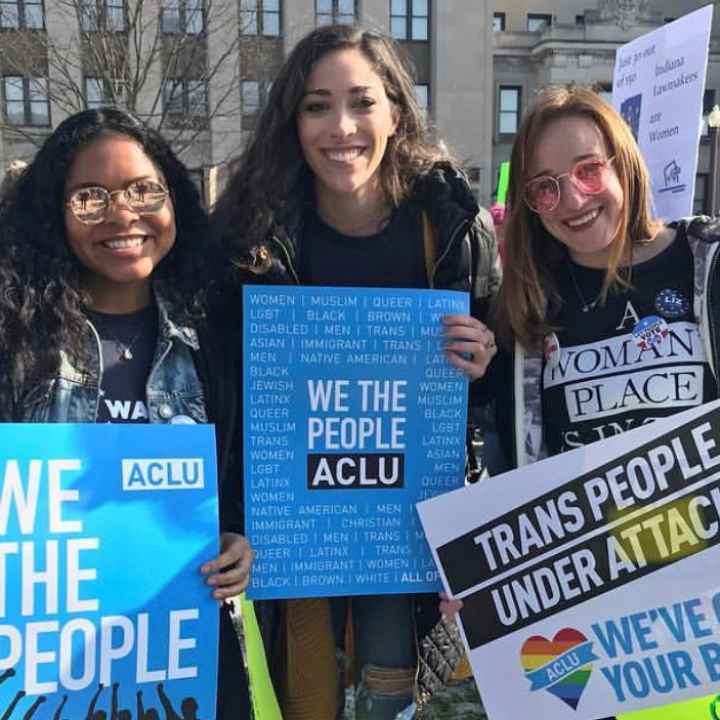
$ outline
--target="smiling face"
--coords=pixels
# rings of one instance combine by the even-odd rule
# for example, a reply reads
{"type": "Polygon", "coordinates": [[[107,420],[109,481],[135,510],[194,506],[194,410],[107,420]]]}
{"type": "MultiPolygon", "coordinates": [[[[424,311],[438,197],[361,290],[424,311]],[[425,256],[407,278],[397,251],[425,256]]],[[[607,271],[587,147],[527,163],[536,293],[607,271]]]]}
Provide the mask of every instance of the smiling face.
{"type": "MultiPolygon", "coordinates": [[[[83,288],[90,294],[94,308],[108,312],[131,312],[150,303],[150,278],[155,268],[173,246],[176,234],[174,210],[169,196],[158,212],[142,216],[132,210],[119,193],[114,196],[102,223],[89,226],[78,221],[69,208],[65,207],[65,227],[68,244],[84,270],[82,277],[83,288]]],[[[162,175],[137,142],[123,135],[107,135],[94,140],[78,152],[68,174],[65,185],[65,199],[76,189],[89,186],[101,186],[111,192],[124,189],[134,180],[151,179],[165,184],[162,175]]]]}
{"type": "Polygon", "coordinates": [[[379,170],[389,139],[395,132],[396,124],[392,105],[386,94],[382,81],[368,60],[360,50],[352,48],[330,52],[315,63],[305,85],[305,95],[301,101],[297,117],[297,129],[304,157],[315,177],[316,195],[319,204],[348,200],[351,196],[366,205],[382,201],[379,170]]]}
{"type": "MultiPolygon", "coordinates": [[[[606,183],[603,191],[598,194],[584,194],[566,177],[560,179],[561,193],[559,204],[552,211],[539,213],[541,221],[547,231],[568,248],[570,255],[578,264],[590,267],[606,268],[611,252],[611,245],[621,221],[623,210],[623,193],[619,178],[612,164],[605,172],[606,183]]],[[[539,135],[534,153],[528,168],[528,179],[543,175],[558,176],[571,171],[577,162],[588,159],[608,160],[610,156],[610,151],[598,126],[590,119],[580,116],[567,116],[551,121],[539,135]]]]}

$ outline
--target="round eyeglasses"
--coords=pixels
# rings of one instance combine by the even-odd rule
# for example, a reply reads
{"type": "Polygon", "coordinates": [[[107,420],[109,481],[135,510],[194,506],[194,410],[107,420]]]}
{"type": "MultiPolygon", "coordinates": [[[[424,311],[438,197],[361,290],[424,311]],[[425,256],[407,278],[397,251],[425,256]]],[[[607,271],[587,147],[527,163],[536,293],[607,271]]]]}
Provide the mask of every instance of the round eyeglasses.
{"type": "Polygon", "coordinates": [[[125,204],[134,212],[140,215],[145,215],[157,212],[163,207],[168,196],[168,189],[159,181],[144,179],[130,183],[126,188],[110,192],[102,186],[89,186],[76,189],[68,197],[66,205],[79,222],[90,225],[99,224],[104,221],[114,197],[120,195],[125,204]]]}
{"type": "Polygon", "coordinates": [[[614,156],[604,160],[594,158],[581,161],[575,164],[571,171],[556,176],[544,175],[532,179],[524,187],[524,199],[529,208],[536,213],[547,213],[553,211],[559,204],[561,197],[561,185],[560,180],[565,177],[582,193],[588,195],[595,195],[605,191],[607,184],[607,172],[611,163],[615,159],[614,156]]]}

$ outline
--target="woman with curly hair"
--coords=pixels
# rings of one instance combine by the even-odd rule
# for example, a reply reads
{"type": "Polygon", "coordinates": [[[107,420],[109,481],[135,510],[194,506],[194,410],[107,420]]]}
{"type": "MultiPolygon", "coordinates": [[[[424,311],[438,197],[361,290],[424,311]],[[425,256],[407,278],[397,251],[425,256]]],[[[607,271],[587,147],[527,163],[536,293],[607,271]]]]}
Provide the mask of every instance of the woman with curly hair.
{"type": "MultiPolygon", "coordinates": [[[[229,481],[233,416],[224,407],[227,388],[236,375],[232,367],[223,367],[223,356],[206,324],[202,291],[205,277],[201,239],[206,235],[206,219],[188,172],[161,136],[129,114],[109,107],[74,114],[59,125],[0,203],[0,336],[4,350],[0,357],[0,418],[14,422],[217,423],[221,519],[221,553],[201,567],[215,599],[221,603],[246,587],[252,554],[241,532],[240,489],[229,481]]],[[[249,714],[247,687],[236,679],[243,673],[241,657],[227,611],[223,611],[218,717],[246,718],[249,714]]]]}
{"type": "MultiPolygon", "coordinates": [[[[463,174],[446,150],[431,141],[413,90],[413,81],[393,41],[381,34],[350,25],[320,27],[300,40],[277,75],[254,134],[215,210],[214,226],[232,260],[232,270],[253,273],[256,281],[351,287],[444,288],[471,292],[471,315],[445,317],[448,361],[465,372],[472,381],[480,379],[495,351],[493,335],[480,319],[500,280],[490,214],[480,210],[463,174]]],[[[417,666],[416,637],[423,639],[436,620],[416,611],[417,599],[407,594],[351,598],[355,645],[355,671],[358,684],[356,718],[389,720],[412,702],[417,666]]],[[[276,679],[283,699],[284,718],[334,719],[335,714],[333,670],[319,668],[321,656],[334,658],[333,645],[323,644],[321,629],[329,612],[325,600],[296,600],[285,603],[276,679]]],[[[338,645],[343,641],[345,616],[342,604],[333,600],[338,645]]]]}

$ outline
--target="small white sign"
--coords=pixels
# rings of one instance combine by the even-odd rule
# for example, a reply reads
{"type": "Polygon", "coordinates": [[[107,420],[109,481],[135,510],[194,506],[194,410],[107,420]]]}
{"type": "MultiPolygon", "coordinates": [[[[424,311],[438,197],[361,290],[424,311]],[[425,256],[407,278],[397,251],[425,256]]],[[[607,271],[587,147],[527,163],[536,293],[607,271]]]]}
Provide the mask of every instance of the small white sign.
{"type": "Polygon", "coordinates": [[[709,4],[631,42],[617,49],[613,83],[613,104],[631,127],[650,172],[655,214],[660,218],[670,221],[692,214],[701,120],[713,6],[709,4]]]}

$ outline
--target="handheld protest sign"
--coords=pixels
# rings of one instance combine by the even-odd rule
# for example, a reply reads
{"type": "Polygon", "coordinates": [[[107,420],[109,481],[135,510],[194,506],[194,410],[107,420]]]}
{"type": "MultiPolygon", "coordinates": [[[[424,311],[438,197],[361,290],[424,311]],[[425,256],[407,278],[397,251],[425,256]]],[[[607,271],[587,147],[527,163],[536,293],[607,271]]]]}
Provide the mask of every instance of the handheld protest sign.
{"type": "Polygon", "coordinates": [[[655,217],[675,220],[692,214],[701,127],[698,120],[703,114],[703,103],[713,12],[713,4],[708,4],[633,40],[617,49],[613,81],[613,104],[629,124],[650,173],[655,217]]]}
{"type": "Polygon", "coordinates": [[[154,707],[161,716],[183,715],[181,708],[195,707],[200,717],[214,717],[216,693],[218,610],[198,568],[218,552],[218,537],[214,429],[208,425],[182,426],[98,424],[4,424],[0,441],[0,536],[0,712],[20,715],[41,707],[43,717],[86,718],[101,710],[108,716],[128,711],[131,718],[154,707]]]}
{"type": "Polygon", "coordinates": [[[510,173],[510,161],[504,161],[500,163],[498,170],[498,184],[496,196],[496,202],[499,204],[504,206],[506,202],[509,185],[510,173]]]}
{"type": "Polygon", "coordinates": [[[258,555],[248,593],[254,599],[388,593],[428,592],[439,589],[438,575],[415,513],[417,500],[463,485],[464,477],[468,382],[464,373],[451,366],[444,353],[443,315],[468,314],[468,294],[448,291],[365,288],[281,287],[245,286],[244,295],[243,358],[246,532],[258,555]]]}
{"type": "Polygon", "coordinates": [[[483,702],[493,720],[517,719],[530,705],[538,716],[562,720],[616,715],[707,695],[720,683],[720,595],[716,578],[720,557],[720,400],[612,437],[419,504],[419,513],[449,594],[462,600],[461,627],[483,702]]]}

